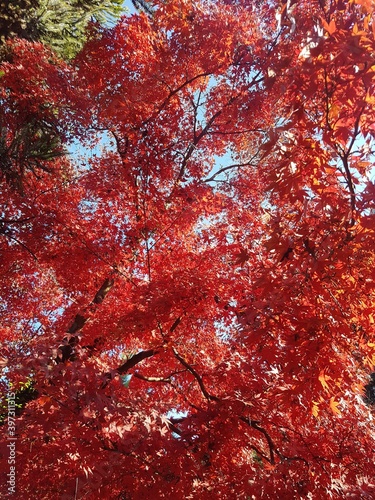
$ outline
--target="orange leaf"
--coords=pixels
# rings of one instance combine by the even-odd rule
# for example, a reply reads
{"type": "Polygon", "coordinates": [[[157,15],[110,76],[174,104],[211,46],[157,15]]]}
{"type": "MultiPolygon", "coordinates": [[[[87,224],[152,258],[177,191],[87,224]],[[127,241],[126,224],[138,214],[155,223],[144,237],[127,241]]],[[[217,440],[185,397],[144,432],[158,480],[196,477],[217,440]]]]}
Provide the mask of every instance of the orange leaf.
{"type": "Polygon", "coordinates": [[[335,401],[333,396],[332,398],[331,396],[330,401],[330,407],[332,411],[335,415],[341,415],[341,413],[338,407],[340,403],[335,401]]]}
{"type": "Polygon", "coordinates": [[[323,19],[322,18],[322,23],[325,30],[331,35],[336,31],[336,26],[335,21],[336,20],[332,19],[329,24],[323,19]]]}
{"type": "Polygon", "coordinates": [[[312,411],[312,415],[317,418],[319,413],[319,403],[313,401],[312,411]]]}
{"type": "Polygon", "coordinates": [[[324,370],[322,370],[319,375],[319,380],[322,385],[323,388],[328,392],[330,392],[330,389],[328,383],[326,382],[332,378],[330,377],[325,375],[324,370]]]}

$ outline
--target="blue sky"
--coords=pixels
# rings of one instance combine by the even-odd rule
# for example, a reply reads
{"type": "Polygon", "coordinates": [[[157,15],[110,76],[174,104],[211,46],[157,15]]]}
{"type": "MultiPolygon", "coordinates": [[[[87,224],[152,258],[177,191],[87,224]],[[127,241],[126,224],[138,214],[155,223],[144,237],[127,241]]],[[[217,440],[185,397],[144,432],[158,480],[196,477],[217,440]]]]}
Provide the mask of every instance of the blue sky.
{"type": "Polygon", "coordinates": [[[129,0],[124,0],[123,5],[127,10],[128,8],[129,14],[137,13],[131,1],[129,0]]]}

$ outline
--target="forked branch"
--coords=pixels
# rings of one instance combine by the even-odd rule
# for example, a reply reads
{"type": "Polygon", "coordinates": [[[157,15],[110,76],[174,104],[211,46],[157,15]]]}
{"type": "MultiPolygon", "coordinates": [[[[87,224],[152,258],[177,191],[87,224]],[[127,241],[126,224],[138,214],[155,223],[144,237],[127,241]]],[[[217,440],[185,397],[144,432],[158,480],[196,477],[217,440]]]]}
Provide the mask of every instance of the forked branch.
{"type": "Polygon", "coordinates": [[[176,358],[194,377],[196,379],[201,390],[206,399],[210,401],[219,401],[221,400],[217,397],[209,393],[205,387],[202,378],[197,372],[190,364],[186,362],[184,358],[180,356],[178,352],[174,349],[173,350],[174,354],[176,358]]]}

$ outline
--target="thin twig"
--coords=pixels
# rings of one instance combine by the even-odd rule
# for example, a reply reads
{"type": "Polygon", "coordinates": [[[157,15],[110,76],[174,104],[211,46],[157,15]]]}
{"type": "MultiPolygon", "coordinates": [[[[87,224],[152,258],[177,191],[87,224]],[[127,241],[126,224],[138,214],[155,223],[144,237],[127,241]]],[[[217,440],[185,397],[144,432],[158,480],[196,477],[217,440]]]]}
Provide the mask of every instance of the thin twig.
{"type": "Polygon", "coordinates": [[[196,379],[201,390],[206,399],[210,401],[220,401],[220,399],[219,398],[215,396],[210,394],[206,389],[203,382],[202,378],[193,367],[182,358],[177,351],[173,348],[173,352],[176,358],[194,377],[196,379]]]}
{"type": "Polygon", "coordinates": [[[23,243],[16,238],[6,233],[1,233],[5,236],[14,241],[24,248],[27,252],[31,254],[34,259],[35,260],[37,261],[38,259],[34,252],[31,250],[23,243]]]}

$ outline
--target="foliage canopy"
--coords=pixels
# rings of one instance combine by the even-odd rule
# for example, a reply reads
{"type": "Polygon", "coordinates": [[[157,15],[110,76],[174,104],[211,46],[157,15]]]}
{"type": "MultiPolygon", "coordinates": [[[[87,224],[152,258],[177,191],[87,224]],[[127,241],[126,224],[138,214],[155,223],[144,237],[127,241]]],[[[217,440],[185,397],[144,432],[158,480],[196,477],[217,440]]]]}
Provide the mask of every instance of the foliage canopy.
{"type": "MultiPolygon", "coordinates": [[[[363,498],[375,496],[373,389],[375,357],[374,279],[375,189],[373,177],[375,122],[375,29],[373,2],[363,0],[340,1],[155,0],[146,2],[141,13],[123,18],[87,41],[71,63],[62,61],[47,38],[36,41],[16,37],[7,41],[8,55],[0,66],[1,156],[0,272],[3,410],[9,393],[16,390],[23,409],[16,421],[17,491],[24,498],[140,499],[145,498],[363,498]]],[[[7,417],[1,426],[1,484],[8,474],[7,417]]]]}

